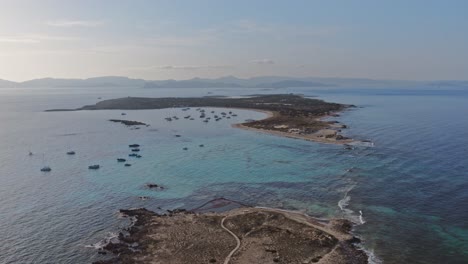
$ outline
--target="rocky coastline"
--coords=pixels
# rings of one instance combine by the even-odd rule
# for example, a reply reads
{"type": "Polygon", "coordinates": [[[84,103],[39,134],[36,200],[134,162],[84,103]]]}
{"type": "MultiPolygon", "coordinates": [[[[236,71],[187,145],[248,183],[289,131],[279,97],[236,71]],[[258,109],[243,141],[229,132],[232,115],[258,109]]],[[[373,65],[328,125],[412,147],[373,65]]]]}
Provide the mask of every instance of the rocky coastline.
{"type": "Polygon", "coordinates": [[[259,208],[242,206],[225,212],[200,212],[182,210],[169,210],[163,214],[158,214],[143,208],[124,210],[119,210],[121,215],[132,219],[132,225],[118,234],[118,242],[110,242],[100,251],[113,253],[108,259],[94,262],[96,264],[123,263],[236,263],[240,264],[255,263],[307,263],[338,264],[343,263],[360,264],[368,263],[368,256],[354,244],[360,241],[350,233],[353,224],[344,219],[318,220],[300,213],[268,208],[259,208]]]}

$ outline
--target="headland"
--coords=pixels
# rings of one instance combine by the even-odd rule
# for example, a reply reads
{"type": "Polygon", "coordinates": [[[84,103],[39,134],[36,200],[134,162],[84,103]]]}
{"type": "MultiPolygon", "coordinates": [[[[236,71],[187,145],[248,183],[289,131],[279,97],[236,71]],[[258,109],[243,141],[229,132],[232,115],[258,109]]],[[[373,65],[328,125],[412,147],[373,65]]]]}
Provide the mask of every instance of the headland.
{"type": "Polygon", "coordinates": [[[351,225],[349,221],[341,219],[326,221],[320,221],[301,213],[267,208],[243,207],[220,213],[211,212],[197,213],[192,211],[178,210],[169,211],[164,214],[157,214],[143,208],[119,211],[123,216],[132,218],[133,225],[119,235],[119,243],[108,243],[102,250],[115,254],[111,259],[95,262],[95,264],[122,263],[169,263],[173,264],[194,263],[222,263],[226,264],[269,263],[307,263],[338,264],[343,263],[360,264],[368,263],[368,258],[364,251],[358,249],[354,244],[360,240],[350,234],[351,225]]]}

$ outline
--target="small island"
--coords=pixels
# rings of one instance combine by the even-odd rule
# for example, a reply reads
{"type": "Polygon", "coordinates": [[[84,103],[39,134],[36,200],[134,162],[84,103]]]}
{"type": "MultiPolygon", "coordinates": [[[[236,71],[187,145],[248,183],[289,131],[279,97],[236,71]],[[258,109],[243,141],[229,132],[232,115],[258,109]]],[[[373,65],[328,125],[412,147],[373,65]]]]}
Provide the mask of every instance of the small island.
{"type": "Polygon", "coordinates": [[[111,252],[115,255],[109,259],[95,262],[95,264],[122,263],[226,263],[248,264],[253,263],[328,263],[338,264],[342,263],[361,264],[368,263],[368,258],[365,252],[353,245],[360,241],[349,233],[352,225],[349,221],[341,219],[326,221],[320,221],[300,213],[266,208],[241,207],[220,213],[210,212],[198,213],[182,210],[169,210],[163,214],[158,214],[143,208],[126,210],[120,210],[121,215],[132,218],[134,224],[119,234],[119,242],[106,244],[101,253],[111,252]]]}
{"type": "Polygon", "coordinates": [[[256,95],[240,98],[218,97],[182,98],[150,98],[130,97],[106,100],[76,109],[65,109],[47,110],[51,111],[96,110],[136,110],[193,107],[212,107],[245,109],[249,110],[260,111],[268,114],[268,118],[256,121],[250,120],[244,123],[234,125],[235,127],[282,136],[307,140],[325,143],[342,144],[351,143],[353,140],[339,134],[346,126],[334,121],[324,121],[324,117],[336,116],[338,112],[354,106],[327,102],[321,100],[309,98],[300,95],[290,94],[276,94],[274,95],[256,95]]]}
{"type": "Polygon", "coordinates": [[[127,126],[138,126],[142,125],[143,126],[147,126],[147,124],[142,122],[136,121],[127,120],[113,119],[108,120],[111,122],[120,123],[121,123],[127,126]]]}

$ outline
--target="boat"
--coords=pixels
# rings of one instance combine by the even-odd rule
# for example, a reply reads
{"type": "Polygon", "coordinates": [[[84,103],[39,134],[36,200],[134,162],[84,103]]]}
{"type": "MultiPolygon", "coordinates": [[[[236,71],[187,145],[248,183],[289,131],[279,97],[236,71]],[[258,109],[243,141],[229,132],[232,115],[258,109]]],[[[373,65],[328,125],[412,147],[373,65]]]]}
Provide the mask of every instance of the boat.
{"type": "Polygon", "coordinates": [[[128,167],[132,166],[130,165],[132,164],[127,163],[123,166],[128,167]]]}
{"type": "Polygon", "coordinates": [[[176,134],[175,137],[181,137],[181,135],[176,134]]]}
{"type": "Polygon", "coordinates": [[[127,156],[132,157],[136,157],[139,155],[135,153],[131,153],[133,154],[130,154],[127,156]]]}
{"type": "Polygon", "coordinates": [[[137,148],[141,146],[138,144],[132,144],[128,146],[131,148],[137,148]]]}
{"type": "Polygon", "coordinates": [[[33,154],[30,150],[29,152],[29,156],[32,156],[33,154]]]}
{"type": "Polygon", "coordinates": [[[139,148],[135,148],[130,150],[133,152],[138,152],[141,150],[139,148]]]}
{"type": "Polygon", "coordinates": [[[203,122],[208,123],[209,121],[208,120],[204,120],[203,122]]]}
{"type": "Polygon", "coordinates": [[[189,120],[194,120],[194,118],[190,118],[189,120]]]}
{"type": "MultiPolygon", "coordinates": [[[[46,165],[39,171],[45,172],[49,172],[51,171],[51,167],[50,166],[46,166],[46,165]]],[[[42,161],[43,159],[43,164],[46,164],[45,159],[45,154],[43,154],[42,161]]]]}
{"type": "Polygon", "coordinates": [[[127,159],[119,158],[116,160],[119,162],[125,162],[126,160],[127,159]]]}
{"type": "Polygon", "coordinates": [[[91,169],[96,170],[100,168],[100,165],[92,165],[87,167],[89,168],[87,169],[91,169]]]}
{"type": "Polygon", "coordinates": [[[65,154],[70,155],[75,155],[76,154],[75,151],[69,151],[65,154]]]}
{"type": "Polygon", "coordinates": [[[172,121],[172,118],[168,117],[164,119],[167,121],[172,121]]]}
{"type": "Polygon", "coordinates": [[[233,117],[239,116],[236,114],[232,114],[233,117]]]}
{"type": "Polygon", "coordinates": [[[141,158],[142,156],[137,154],[135,157],[137,158],[141,158]]]}
{"type": "Polygon", "coordinates": [[[122,116],[125,116],[127,114],[125,113],[121,113],[122,116]]]}
{"type": "Polygon", "coordinates": [[[199,147],[204,147],[204,145],[202,144],[200,144],[199,147]]]}
{"type": "Polygon", "coordinates": [[[186,147],[184,147],[183,150],[188,150],[188,148],[186,147]]]}
{"type": "Polygon", "coordinates": [[[39,171],[46,172],[50,172],[51,170],[52,169],[48,166],[46,166],[40,169],[42,170],[39,171]]]}

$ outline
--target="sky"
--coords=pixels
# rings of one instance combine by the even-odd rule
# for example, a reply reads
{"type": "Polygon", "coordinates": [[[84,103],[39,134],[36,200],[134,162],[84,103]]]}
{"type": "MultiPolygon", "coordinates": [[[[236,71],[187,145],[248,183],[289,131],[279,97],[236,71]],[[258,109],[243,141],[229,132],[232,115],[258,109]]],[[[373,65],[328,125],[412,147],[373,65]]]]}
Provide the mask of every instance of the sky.
{"type": "Polygon", "coordinates": [[[196,77],[214,78],[229,75],[244,77],[271,75],[287,76],[346,77],[416,80],[468,79],[468,1],[462,0],[298,0],[235,0],[170,0],[166,1],[120,0],[39,0],[0,0],[0,79],[19,81],[45,77],[68,78],[84,78],[100,76],[126,76],[151,80],[162,79],[186,79],[196,77]]]}

